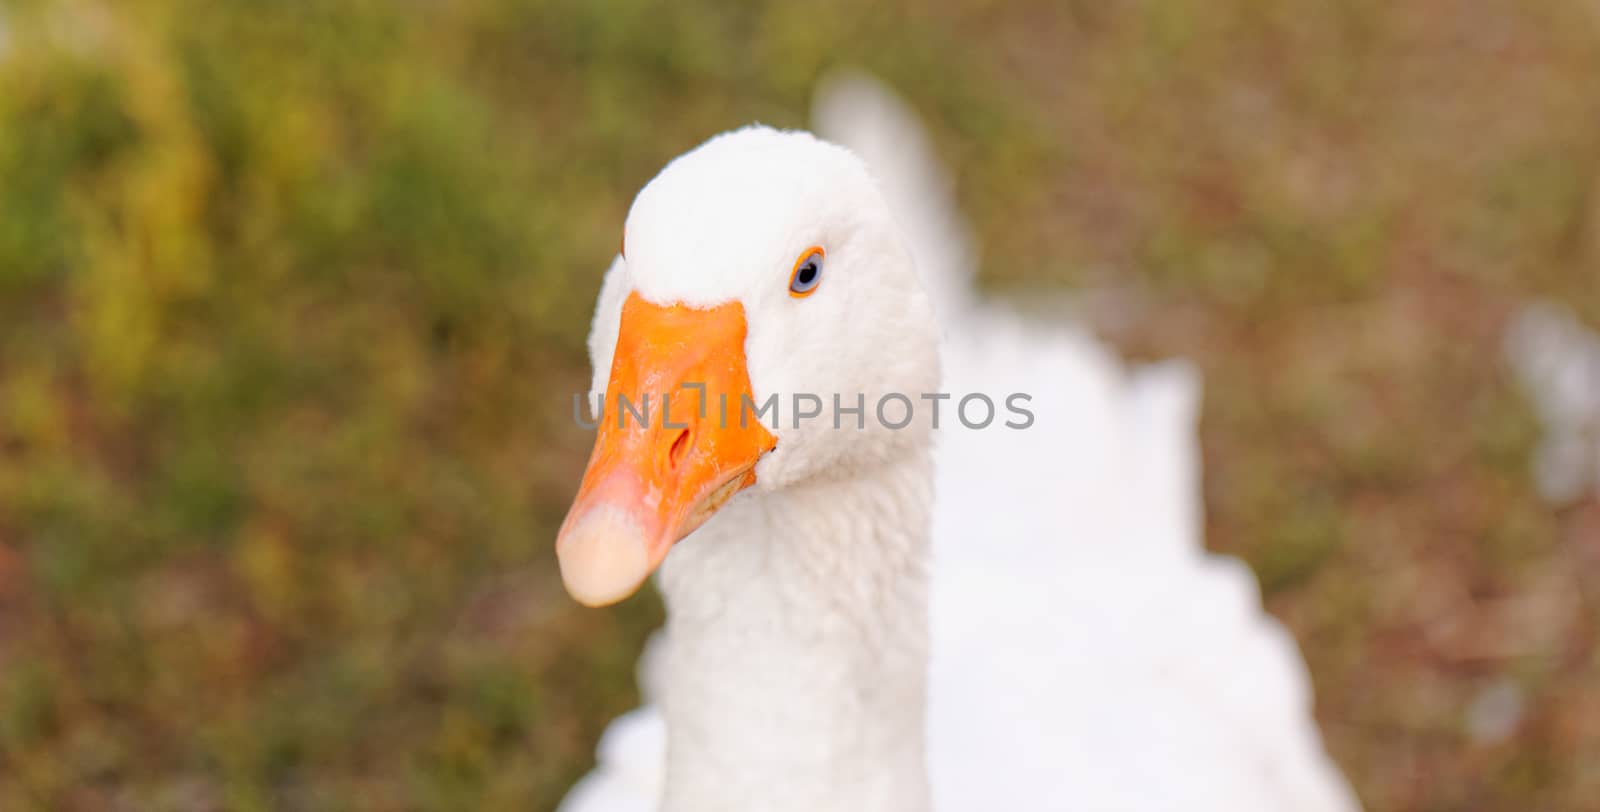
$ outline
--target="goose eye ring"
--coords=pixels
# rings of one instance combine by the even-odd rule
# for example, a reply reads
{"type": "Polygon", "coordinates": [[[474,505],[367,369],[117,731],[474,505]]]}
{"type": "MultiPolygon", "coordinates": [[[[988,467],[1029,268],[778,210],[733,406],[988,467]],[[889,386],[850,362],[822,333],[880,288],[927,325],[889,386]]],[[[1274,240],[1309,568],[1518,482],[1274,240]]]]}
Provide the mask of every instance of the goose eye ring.
{"type": "Polygon", "coordinates": [[[815,292],[821,281],[825,253],[822,248],[814,246],[803,252],[797,260],[792,271],[789,289],[790,295],[796,298],[803,298],[815,292]]]}

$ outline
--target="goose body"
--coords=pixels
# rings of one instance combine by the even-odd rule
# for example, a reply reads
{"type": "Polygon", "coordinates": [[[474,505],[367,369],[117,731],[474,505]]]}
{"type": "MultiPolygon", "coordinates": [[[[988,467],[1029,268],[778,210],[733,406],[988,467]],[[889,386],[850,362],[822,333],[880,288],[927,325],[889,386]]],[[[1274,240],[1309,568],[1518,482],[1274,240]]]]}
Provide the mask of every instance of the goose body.
{"type": "MultiPolygon", "coordinates": [[[[659,298],[705,306],[739,295],[753,333],[746,342],[754,394],[819,383],[875,395],[888,391],[949,392],[936,429],[929,414],[895,433],[778,429],[748,485],[662,561],[659,582],[668,607],[668,626],[651,641],[639,670],[647,704],[613,722],[601,740],[597,767],[568,794],[562,812],[640,812],[729,809],[1354,810],[1358,804],[1323,749],[1311,713],[1310,681],[1291,637],[1262,611],[1254,578],[1242,563],[1206,553],[1201,545],[1195,438],[1199,377],[1181,361],[1130,370],[1075,328],[1034,323],[976,298],[969,287],[973,253],[914,119],[880,88],[859,78],[838,84],[819,98],[818,128],[873,167],[880,195],[858,205],[894,212],[892,229],[915,258],[916,277],[851,289],[879,325],[856,326],[865,310],[809,311],[810,300],[766,299],[705,278],[661,284],[659,298]],[[783,327],[787,335],[840,325],[815,359],[756,331],[758,320],[791,311],[816,320],[783,327]],[[966,393],[985,393],[997,407],[987,428],[968,428],[955,410],[966,393]],[[775,383],[774,367],[859,365],[857,372],[775,383]],[[1006,396],[1021,393],[1027,428],[1007,428],[1006,396]]],[[[617,339],[628,297],[648,289],[620,257],[608,274],[590,340],[598,392],[617,382],[617,339]]],[[[709,142],[700,155],[739,164],[738,148],[804,161],[819,143],[802,134],[747,130],[709,142]]],[[[672,182],[643,192],[630,217],[625,254],[634,255],[636,219],[650,230],[651,197],[682,191],[672,182]]],[[[849,228],[798,240],[830,239],[829,262],[863,243],[849,228]]],[[[663,171],[669,181],[718,182],[692,163],[663,171]]],[[[721,214],[685,197],[671,202],[690,217],[721,214]]],[[[582,492],[559,547],[590,512],[582,492]]],[[[679,214],[672,235],[642,240],[695,240],[679,214]]],[[[845,274],[869,272],[830,265],[821,292],[845,274]]],[[[791,210],[750,209],[780,220],[791,210]]],[[[819,157],[824,177],[837,154],[819,157]]]]}

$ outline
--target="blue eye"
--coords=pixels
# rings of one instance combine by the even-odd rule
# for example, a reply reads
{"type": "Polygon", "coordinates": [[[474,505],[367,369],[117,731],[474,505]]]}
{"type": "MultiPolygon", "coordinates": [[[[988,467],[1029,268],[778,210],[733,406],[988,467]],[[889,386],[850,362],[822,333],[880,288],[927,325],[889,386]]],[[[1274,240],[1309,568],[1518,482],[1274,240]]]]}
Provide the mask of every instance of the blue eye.
{"type": "Polygon", "coordinates": [[[802,253],[796,262],[793,270],[789,289],[792,297],[801,298],[809,295],[815,291],[821,282],[825,253],[822,248],[813,246],[802,253]]]}

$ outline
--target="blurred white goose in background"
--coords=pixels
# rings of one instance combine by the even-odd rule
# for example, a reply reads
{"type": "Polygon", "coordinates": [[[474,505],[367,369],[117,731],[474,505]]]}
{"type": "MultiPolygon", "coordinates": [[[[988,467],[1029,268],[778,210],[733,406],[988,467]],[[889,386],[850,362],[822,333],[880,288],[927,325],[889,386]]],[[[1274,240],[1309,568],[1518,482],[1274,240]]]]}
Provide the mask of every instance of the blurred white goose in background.
{"type": "MultiPolygon", "coordinates": [[[[615,428],[608,418],[557,547],[569,592],[596,606],[626,597],[657,565],[669,619],[640,662],[646,705],[614,721],[599,744],[599,765],[570,792],[562,812],[760,810],[1351,810],[1358,804],[1319,741],[1307,672],[1291,637],[1262,610],[1255,578],[1240,562],[1203,551],[1195,441],[1198,375],[1184,362],[1129,369],[1079,329],[1031,322],[972,293],[973,250],[912,114],[871,80],[849,77],[824,89],[814,115],[819,132],[855,154],[802,134],[752,128],[718,137],[669,165],[634,201],[622,252],[606,276],[590,341],[596,392],[661,392],[709,376],[710,391],[749,392],[756,404],[780,392],[781,422],[769,429],[691,419],[687,429],[615,428]],[[867,428],[834,430],[830,414],[797,427],[788,414],[790,392],[865,393],[867,428]],[[905,430],[889,431],[873,412],[882,394],[910,392],[916,418],[905,430]],[[987,429],[968,429],[956,417],[964,394],[987,393],[998,409],[987,429]],[[1003,407],[1010,393],[1028,393],[1029,426],[1003,407]],[[951,393],[933,430],[927,392],[951,393]]],[[[905,409],[891,402],[886,420],[898,422],[905,409]]]]}
{"type": "Polygon", "coordinates": [[[1570,310],[1551,302],[1536,302],[1522,307],[1506,334],[1506,354],[1531,398],[1546,431],[1535,460],[1534,478],[1542,497],[1555,505],[1565,505],[1587,498],[1600,498],[1600,335],[1588,330],[1570,310]]]}

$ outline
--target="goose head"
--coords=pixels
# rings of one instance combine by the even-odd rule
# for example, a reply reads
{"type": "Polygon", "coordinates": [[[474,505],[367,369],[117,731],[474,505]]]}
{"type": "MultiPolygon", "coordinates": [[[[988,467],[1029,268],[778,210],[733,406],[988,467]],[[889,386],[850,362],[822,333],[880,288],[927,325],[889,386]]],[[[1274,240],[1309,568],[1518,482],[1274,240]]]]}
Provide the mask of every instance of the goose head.
{"type": "Polygon", "coordinates": [[[934,392],[938,384],[937,329],[910,253],[866,166],[849,151],[804,133],[752,127],[718,136],[672,162],[640,191],[627,215],[622,248],[601,293],[590,340],[595,393],[606,393],[594,451],[556,544],[564,584],[575,599],[590,606],[606,605],[631,595],[678,542],[708,520],[730,499],[759,499],[816,478],[850,476],[928,442],[923,393],[934,392]],[[649,396],[648,420],[621,405],[622,396],[635,411],[649,396]],[[863,416],[834,409],[836,396],[843,409],[866,408],[863,416]]]}

